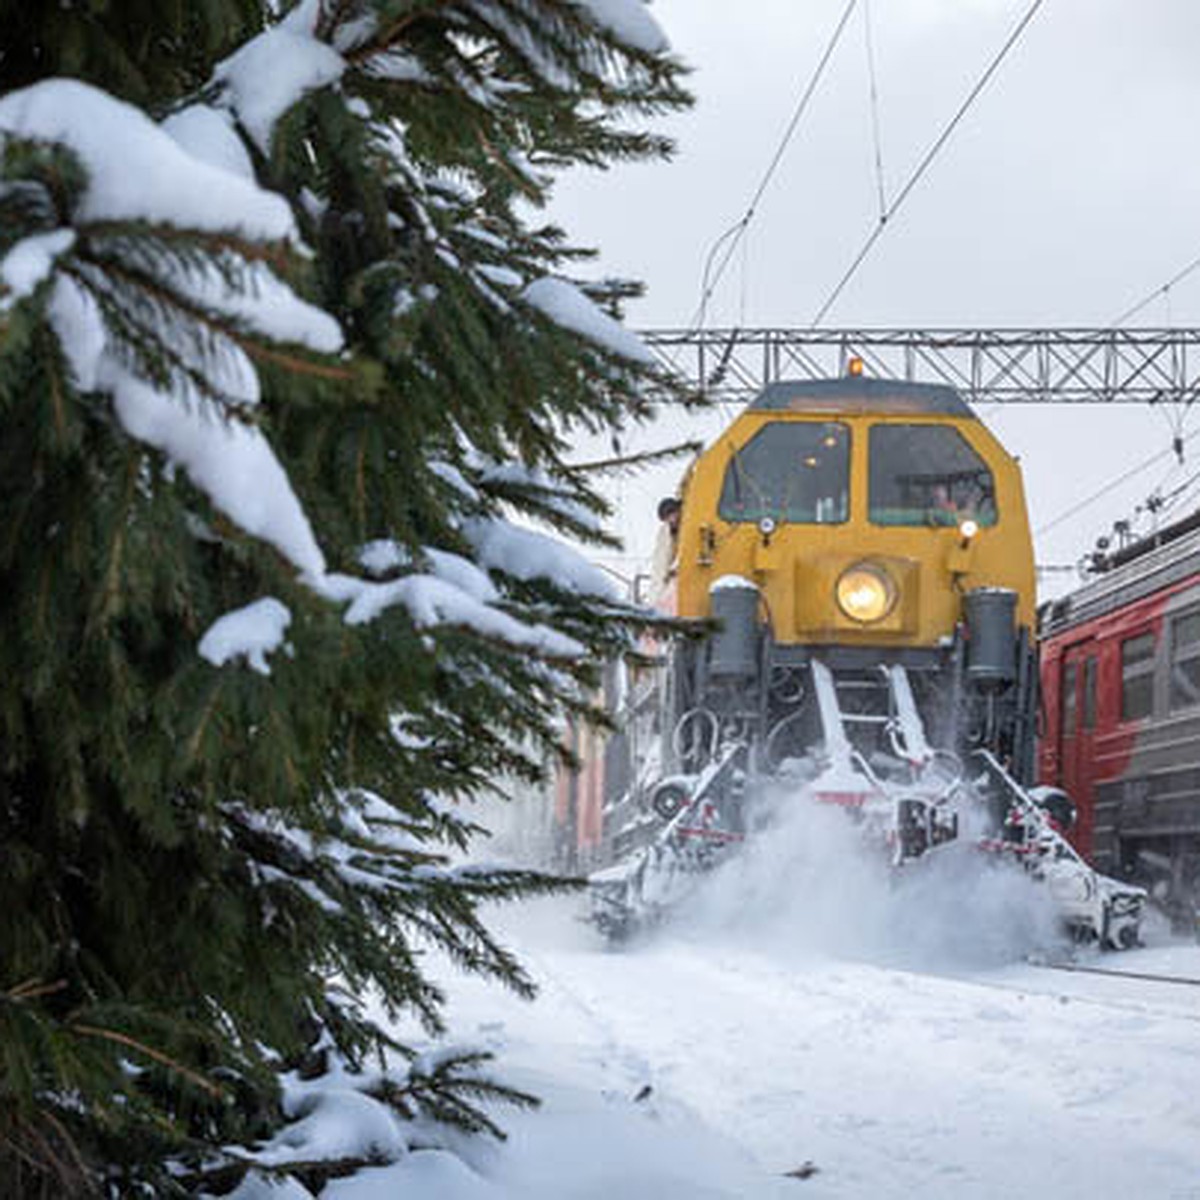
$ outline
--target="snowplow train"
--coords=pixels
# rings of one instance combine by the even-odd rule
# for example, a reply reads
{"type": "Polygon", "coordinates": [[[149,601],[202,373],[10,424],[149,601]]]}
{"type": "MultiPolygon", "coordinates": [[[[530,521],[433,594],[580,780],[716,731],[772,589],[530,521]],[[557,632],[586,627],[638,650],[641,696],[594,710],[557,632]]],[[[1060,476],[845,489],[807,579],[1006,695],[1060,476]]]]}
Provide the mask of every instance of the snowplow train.
{"type": "Polygon", "coordinates": [[[839,380],[771,383],[692,464],[673,503],[662,506],[671,543],[661,558],[656,606],[708,631],[663,645],[660,666],[613,690],[619,732],[591,754],[583,773],[560,783],[559,816],[589,831],[595,918],[614,937],[630,932],[677,902],[689,879],[719,861],[758,827],[755,799],[764,780],[790,785],[809,802],[840,807],[894,868],[906,868],[962,838],[1045,881],[1074,930],[1116,948],[1135,943],[1145,893],[1098,876],[1065,838],[1071,803],[1061,793],[1033,787],[1038,696],[1034,556],[1019,465],[951,387],[866,378],[857,372],[839,380]]]}

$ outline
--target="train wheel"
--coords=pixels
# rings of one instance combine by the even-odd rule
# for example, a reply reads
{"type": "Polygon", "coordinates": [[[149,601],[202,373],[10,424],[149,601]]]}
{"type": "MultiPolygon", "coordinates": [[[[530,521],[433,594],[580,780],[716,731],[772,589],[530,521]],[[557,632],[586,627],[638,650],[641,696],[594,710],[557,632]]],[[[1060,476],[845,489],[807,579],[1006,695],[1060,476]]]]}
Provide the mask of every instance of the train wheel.
{"type": "Polygon", "coordinates": [[[1124,925],[1118,933],[1118,943],[1120,948],[1126,950],[1135,948],[1138,943],[1138,931],[1136,925],[1124,925]]]}

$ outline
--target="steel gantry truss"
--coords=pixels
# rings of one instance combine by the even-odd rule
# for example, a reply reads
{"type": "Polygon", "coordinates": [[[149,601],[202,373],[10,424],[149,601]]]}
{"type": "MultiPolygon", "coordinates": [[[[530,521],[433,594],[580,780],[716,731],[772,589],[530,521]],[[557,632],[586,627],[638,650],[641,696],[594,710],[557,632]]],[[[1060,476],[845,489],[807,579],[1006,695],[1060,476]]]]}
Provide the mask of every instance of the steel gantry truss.
{"type": "Polygon", "coordinates": [[[662,364],[698,390],[723,399],[748,399],[768,383],[783,379],[829,378],[844,374],[851,357],[861,358],[868,376],[951,384],[970,402],[1093,402],[1190,403],[1200,391],[1200,329],[796,329],[649,330],[640,334],[662,364]]]}

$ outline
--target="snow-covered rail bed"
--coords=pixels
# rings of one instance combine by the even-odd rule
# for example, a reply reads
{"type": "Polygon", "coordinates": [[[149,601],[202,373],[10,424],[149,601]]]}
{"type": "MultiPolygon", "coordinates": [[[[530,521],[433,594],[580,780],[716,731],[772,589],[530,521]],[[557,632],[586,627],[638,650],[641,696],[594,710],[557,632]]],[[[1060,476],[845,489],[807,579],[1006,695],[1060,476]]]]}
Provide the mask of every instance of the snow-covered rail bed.
{"type": "MultiPolygon", "coordinates": [[[[563,926],[554,935],[515,928],[513,936],[543,986],[542,999],[528,1008],[470,987],[461,991],[455,1008],[463,1034],[488,1037],[509,1065],[550,1100],[544,1114],[512,1122],[514,1140],[487,1165],[487,1174],[521,1196],[592,1196],[620,1186],[624,1196],[966,1197],[1200,1197],[1200,997],[1193,988],[1015,965],[935,974],[721,939],[665,937],[624,953],[609,952],[563,926]],[[574,1160],[544,1192],[530,1183],[532,1163],[545,1163],[549,1145],[574,1160]],[[784,1175],[808,1161],[818,1172],[803,1180],[784,1175]]],[[[1200,977],[1200,948],[1175,945],[1130,952],[1123,968],[1200,977]]]]}

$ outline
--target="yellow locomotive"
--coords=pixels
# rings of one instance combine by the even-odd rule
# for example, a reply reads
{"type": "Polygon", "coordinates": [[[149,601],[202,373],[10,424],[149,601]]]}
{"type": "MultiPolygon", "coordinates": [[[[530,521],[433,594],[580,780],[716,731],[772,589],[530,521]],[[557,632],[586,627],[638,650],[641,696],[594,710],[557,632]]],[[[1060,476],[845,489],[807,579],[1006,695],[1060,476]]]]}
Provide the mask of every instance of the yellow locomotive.
{"type": "MultiPolygon", "coordinates": [[[[674,556],[661,603],[682,618],[702,622],[706,635],[676,639],[650,687],[627,689],[622,732],[590,763],[604,808],[590,827],[602,832],[594,861],[612,864],[591,875],[594,920],[612,936],[622,936],[681,902],[693,871],[709,866],[751,829],[767,829],[778,802],[811,801],[844,807],[871,844],[899,867],[957,839],[1045,883],[1066,927],[1113,947],[1134,944],[1146,893],[1095,874],[1062,837],[1072,807],[1065,794],[1032,787],[1037,690],[1033,553],[1019,466],[951,387],[851,376],[844,379],[770,384],[692,465],[679,492],[659,509],[674,522],[674,556]]],[[[579,790],[563,811],[587,809],[579,790]]]]}
{"type": "MultiPolygon", "coordinates": [[[[659,781],[650,788],[651,806],[662,820],[697,806],[698,790],[706,791],[709,811],[728,809],[738,780],[807,757],[841,780],[829,793],[864,794],[881,779],[916,778],[936,755],[985,749],[1022,784],[1032,778],[1036,695],[1034,563],[1019,466],[950,387],[851,376],[835,380],[771,383],[693,464],[682,485],[672,581],[663,603],[682,618],[708,619],[716,631],[705,639],[680,641],[671,650],[657,716],[661,744],[659,781]]],[[[896,834],[916,851],[937,835],[922,815],[920,828],[896,834]]]]}

